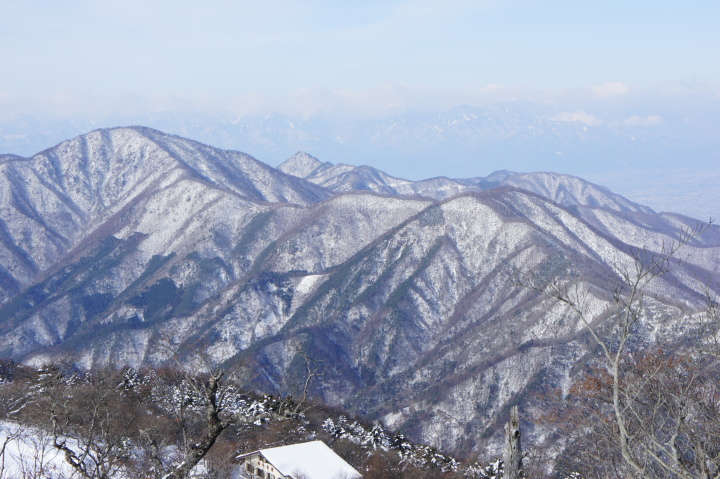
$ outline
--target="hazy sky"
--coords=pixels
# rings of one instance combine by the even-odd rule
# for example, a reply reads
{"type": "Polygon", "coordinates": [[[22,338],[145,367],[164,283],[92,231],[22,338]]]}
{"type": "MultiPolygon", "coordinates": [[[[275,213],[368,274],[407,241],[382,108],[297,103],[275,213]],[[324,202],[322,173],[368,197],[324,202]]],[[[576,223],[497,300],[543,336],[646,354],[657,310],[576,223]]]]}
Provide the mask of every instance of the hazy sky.
{"type": "MultiPolygon", "coordinates": [[[[576,122],[584,129],[620,129],[620,137],[666,138],[675,149],[663,166],[647,140],[643,152],[630,149],[622,155],[624,168],[645,168],[649,173],[623,172],[613,163],[583,157],[569,166],[554,157],[520,158],[533,169],[581,174],[590,162],[606,176],[595,180],[656,208],[673,209],[686,202],[686,211],[706,215],[697,205],[714,209],[720,198],[707,201],[720,171],[720,0],[366,0],[362,2],[268,0],[255,2],[224,0],[0,0],[0,138],[5,152],[30,154],[93,128],[121,124],[148,124],[179,134],[189,130],[180,124],[164,125],[162,117],[197,123],[211,117],[225,121],[271,111],[299,118],[319,112],[343,125],[381,116],[386,110],[443,111],[462,105],[484,106],[514,100],[527,100],[555,112],[543,120],[576,122]],[[687,196],[662,205],[670,185],[687,196]],[[648,177],[659,173],[668,186],[656,179],[642,186],[634,178],[648,177]],[[661,171],[669,166],[699,170],[688,173],[661,171]],[[188,112],[204,115],[188,121],[188,112]]],[[[475,176],[514,166],[505,159],[489,156],[460,159],[449,153],[420,165],[378,150],[359,160],[401,176],[436,175],[475,176]]],[[[244,144],[234,146],[274,165],[295,152],[289,144],[271,155],[244,144]]],[[[340,151],[321,160],[339,162],[350,152],[340,151]]],[[[618,136],[609,135],[610,148],[618,136]]]]}
{"type": "Polygon", "coordinates": [[[567,98],[598,103],[623,95],[625,102],[651,98],[720,97],[720,3],[716,0],[505,0],[383,1],[345,2],[322,0],[249,2],[224,0],[86,0],[0,0],[0,104],[5,114],[50,111],[59,113],[109,109],[226,108],[242,111],[269,109],[308,113],[316,109],[382,109],[389,106],[450,107],[465,103],[478,104],[514,98],[546,99],[567,98]]]}

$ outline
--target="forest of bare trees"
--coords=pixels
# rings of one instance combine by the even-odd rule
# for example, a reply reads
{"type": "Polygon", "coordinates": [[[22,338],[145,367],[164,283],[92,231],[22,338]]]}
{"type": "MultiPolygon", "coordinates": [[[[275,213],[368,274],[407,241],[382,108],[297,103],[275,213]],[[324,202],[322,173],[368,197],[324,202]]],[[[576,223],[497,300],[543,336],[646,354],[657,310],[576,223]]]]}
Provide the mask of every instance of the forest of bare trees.
{"type": "Polygon", "coordinates": [[[378,425],[364,425],[356,420],[349,420],[338,411],[307,403],[303,395],[297,400],[291,395],[281,398],[247,392],[230,374],[220,372],[192,375],[177,368],[137,371],[130,369],[93,371],[79,371],[62,364],[35,369],[4,361],[1,368],[0,397],[0,425],[5,434],[0,442],[0,479],[20,478],[25,479],[75,479],[145,478],[149,479],[228,478],[240,473],[236,459],[241,453],[315,439],[323,440],[366,477],[389,478],[471,477],[486,478],[497,476],[499,464],[482,467],[475,463],[462,464],[430,447],[412,444],[401,434],[391,434],[378,425]],[[57,468],[58,458],[66,467],[57,468]],[[17,444],[23,445],[22,452],[18,452],[17,444]]]}

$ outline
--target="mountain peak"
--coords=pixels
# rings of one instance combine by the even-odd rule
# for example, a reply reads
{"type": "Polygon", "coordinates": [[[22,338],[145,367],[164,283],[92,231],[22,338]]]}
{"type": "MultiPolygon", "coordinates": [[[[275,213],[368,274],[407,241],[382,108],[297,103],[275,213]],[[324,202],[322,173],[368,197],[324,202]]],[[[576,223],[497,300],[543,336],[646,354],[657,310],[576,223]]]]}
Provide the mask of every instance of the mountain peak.
{"type": "Polygon", "coordinates": [[[303,178],[310,176],[315,170],[323,164],[321,161],[304,151],[299,151],[276,168],[284,173],[303,178]]]}

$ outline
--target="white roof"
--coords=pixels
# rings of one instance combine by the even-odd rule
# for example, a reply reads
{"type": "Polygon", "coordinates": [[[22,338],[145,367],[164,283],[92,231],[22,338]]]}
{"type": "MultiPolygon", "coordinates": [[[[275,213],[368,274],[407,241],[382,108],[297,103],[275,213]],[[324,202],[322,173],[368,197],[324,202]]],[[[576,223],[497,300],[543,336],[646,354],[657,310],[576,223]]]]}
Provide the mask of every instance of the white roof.
{"type": "Polygon", "coordinates": [[[266,449],[258,450],[282,475],[290,475],[295,478],[302,477],[309,479],[357,479],[362,477],[355,469],[348,464],[322,441],[315,441],[266,449]]]}

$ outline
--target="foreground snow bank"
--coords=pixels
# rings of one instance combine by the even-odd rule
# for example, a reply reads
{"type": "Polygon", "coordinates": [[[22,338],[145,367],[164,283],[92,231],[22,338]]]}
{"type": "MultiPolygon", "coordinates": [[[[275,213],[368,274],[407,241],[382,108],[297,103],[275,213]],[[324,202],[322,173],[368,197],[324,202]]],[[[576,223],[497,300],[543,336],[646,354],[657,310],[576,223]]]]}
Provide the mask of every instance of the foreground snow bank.
{"type": "Polygon", "coordinates": [[[73,479],[79,477],[66,461],[63,455],[53,447],[50,435],[43,431],[29,428],[10,422],[0,421],[0,479],[73,479]]]}

